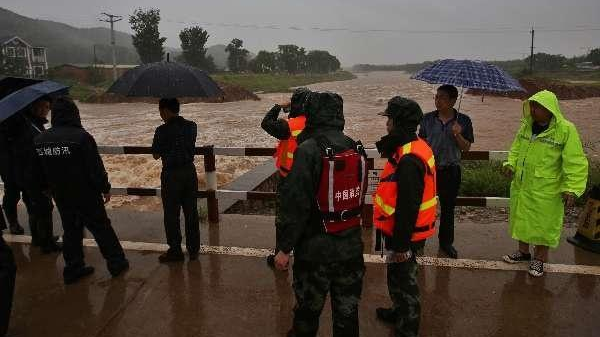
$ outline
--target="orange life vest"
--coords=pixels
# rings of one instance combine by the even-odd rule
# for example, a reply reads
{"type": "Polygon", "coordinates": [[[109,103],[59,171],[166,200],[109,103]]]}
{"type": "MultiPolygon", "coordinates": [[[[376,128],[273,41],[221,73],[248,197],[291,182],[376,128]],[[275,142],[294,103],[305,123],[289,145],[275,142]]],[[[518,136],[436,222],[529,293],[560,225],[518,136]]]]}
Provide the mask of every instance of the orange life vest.
{"type": "Polygon", "coordinates": [[[306,116],[298,116],[300,117],[289,118],[288,123],[290,130],[290,137],[285,140],[280,140],[275,153],[274,156],[276,160],[276,166],[278,169],[281,176],[285,177],[290,172],[293,162],[294,153],[297,147],[297,137],[305,127],[306,120],[306,116]]]}
{"type": "Polygon", "coordinates": [[[395,224],[395,217],[398,188],[402,189],[404,187],[398,185],[397,178],[395,175],[396,167],[402,157],[408,154],[412,154],[422,160],[426,168],[426,172],[424,178],[424,190],[420,208],[411,240],[413,241],[420,241],[431,237],[435,232],[435,225],[437,208],[436,189],[436,175],[435,162],[432,150],[425,141],[419,138],[418,140],[411,142],[399,147],[392,157],[392,163],[389,160],[384,167],[377,190],[373,196],[374,214],[374,223],[375,227],[381,230],[386,236],[392,236],[395,224]]]}

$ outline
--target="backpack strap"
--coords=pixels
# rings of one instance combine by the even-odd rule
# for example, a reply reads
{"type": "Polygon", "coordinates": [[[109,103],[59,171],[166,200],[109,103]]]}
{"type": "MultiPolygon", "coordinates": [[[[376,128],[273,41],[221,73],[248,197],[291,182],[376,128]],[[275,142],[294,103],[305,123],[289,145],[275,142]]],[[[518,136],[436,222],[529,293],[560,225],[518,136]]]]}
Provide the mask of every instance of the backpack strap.
{"type": "Polygon", "coordinates": [[[320,134],[313,137],[315,140],[317,144],[324,154],[328,156],[329,160],[332,161],[335,153],[334,152],[333,146],[329,139],[324,134],[320,134]]]}

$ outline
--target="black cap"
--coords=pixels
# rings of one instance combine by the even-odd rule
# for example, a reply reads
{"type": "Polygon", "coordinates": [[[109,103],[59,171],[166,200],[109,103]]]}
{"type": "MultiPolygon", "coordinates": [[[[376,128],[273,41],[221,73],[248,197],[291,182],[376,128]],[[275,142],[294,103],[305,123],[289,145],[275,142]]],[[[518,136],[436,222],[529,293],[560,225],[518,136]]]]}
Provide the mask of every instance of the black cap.
{"type": "Polygon", "coordinates": [[[423,112],[418,103],[410,99],[400,96],[396,96],[389,100],[385,111],[378,113],[380,115],[392,118],[395,126],[400,126],[415,127],[420,123],[423,116],[423,112]]]}

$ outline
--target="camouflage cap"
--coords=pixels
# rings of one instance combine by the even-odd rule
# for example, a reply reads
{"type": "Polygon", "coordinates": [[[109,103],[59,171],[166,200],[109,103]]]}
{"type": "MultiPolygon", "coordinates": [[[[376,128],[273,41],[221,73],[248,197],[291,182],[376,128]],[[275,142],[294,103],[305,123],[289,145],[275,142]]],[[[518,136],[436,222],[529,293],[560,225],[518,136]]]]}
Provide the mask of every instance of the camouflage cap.
{"type": "Polygon", "coordinates": [[[420,123],[423,116],[423,112],[418,103],[410,99],[400,96],[396,96],[391,99],[388,102],[387,108],[383,112],[377,113],[380,115],[392,118],[394,121],[394,125],[400,126],[401,125],[417,127],[416,126],[420,123]]]}
{"type": "Polygon", "coordinates": [[[290,102],[290,118],[301,114],[306,114],[306,105],[308,101],[308,97],[311,91],[307,88],[302,87],[295,89],[291,97],[290,102]]]}

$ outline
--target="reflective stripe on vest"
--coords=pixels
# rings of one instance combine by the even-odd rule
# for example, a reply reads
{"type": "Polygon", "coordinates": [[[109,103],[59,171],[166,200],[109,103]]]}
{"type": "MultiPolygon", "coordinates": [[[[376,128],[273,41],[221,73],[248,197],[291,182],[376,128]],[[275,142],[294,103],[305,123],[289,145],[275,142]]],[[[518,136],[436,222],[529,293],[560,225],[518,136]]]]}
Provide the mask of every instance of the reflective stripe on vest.
{"type": "Polygon", "coordinates": [[[435,224],[437,208],[435,160],[431,148],[421,139],[406,144],[398,148],[392,159],[395,164],[388,161],[385,166],[380,178],[380,182],[374,196],[374,223],[376,227],[381,230],[388,236],[392,236],[395,223],[396,201],[399,186],[395,174],[397,164],[404,155],[411,154],[419,158],[426,166],[426,173],[424,177],[424,188],[422,200],[411,241],[419,241],[425,239],[431,236],[435,233],[435,224]]]}
{"type": "Polygon", "coordinates": [[[276,152],[274,156],[276,160],[276,167],[278,168],[280,175],[285,177],[291,169],[293,162],[294,153],[297,147],[297,136],[303,131],[306,121],[306,116],[298,116],[300,117],[288,118],[288,125],[290,129],[290,138],[284,140],[280,140],[276,152]]]}

